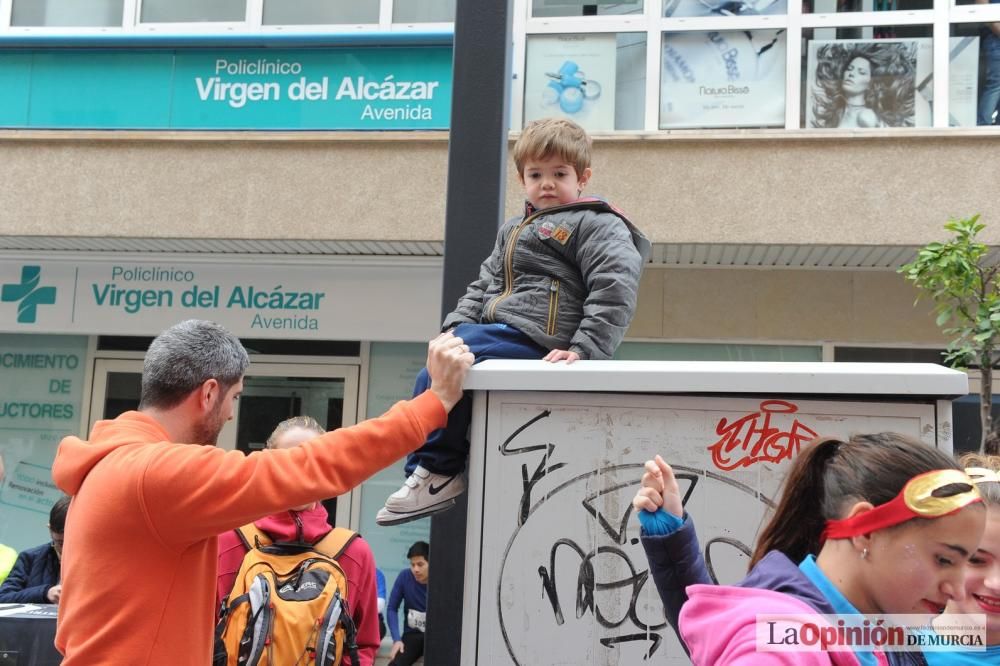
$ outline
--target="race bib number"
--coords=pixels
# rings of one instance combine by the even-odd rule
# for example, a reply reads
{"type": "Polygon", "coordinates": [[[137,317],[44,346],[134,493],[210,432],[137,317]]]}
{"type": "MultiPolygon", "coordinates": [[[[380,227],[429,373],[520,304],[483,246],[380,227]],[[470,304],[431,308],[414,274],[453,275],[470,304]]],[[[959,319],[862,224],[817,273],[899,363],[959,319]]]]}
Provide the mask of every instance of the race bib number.
{"type": "Polygon", "coordinates": [[[407,623],[411,628],[419,630],[421,632],[425,632],[426,618],[426,612],[416,611],[418,610],[409,609],[407,616],[407,623]]]}

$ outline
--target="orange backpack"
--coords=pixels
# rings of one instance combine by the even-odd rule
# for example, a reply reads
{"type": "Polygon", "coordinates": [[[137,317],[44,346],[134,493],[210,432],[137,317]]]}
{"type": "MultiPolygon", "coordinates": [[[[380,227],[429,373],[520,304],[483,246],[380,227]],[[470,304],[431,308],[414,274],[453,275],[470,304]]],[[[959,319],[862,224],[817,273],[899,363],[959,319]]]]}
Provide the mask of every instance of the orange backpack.
{"type": "Polygon", "coordinates": [[[274,542],[260,529],[251,524],[235,530],[248,550],[236,578],[232,592],[223,601],[217,626],[213,666],[339,666],[346,651],[353,666],[358,666],[356,631],[348,603],[347,579],[336,559],[358,534],[343,528],[334,528],[317,543],[274,542]]]}

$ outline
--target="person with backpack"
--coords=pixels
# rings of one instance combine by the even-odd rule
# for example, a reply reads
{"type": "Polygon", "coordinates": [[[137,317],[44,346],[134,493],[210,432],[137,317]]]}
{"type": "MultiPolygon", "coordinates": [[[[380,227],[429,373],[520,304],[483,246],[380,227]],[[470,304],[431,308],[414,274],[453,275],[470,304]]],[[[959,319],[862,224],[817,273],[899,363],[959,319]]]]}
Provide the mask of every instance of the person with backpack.
{"type": "MultiPolygon", "coordinates": [[[[376,591],[376,577],[374,559],[370,546],[360,535],[344,530],[342,536],[333,533],[326,508],[319,502],[313,502],[264,517],[243,528],[222,533],[218,536],[219,556],[217,587],[217,606],[223,609],[238,608],[233,602],[239,595],[234,594],[234,584],[239,585],[238,574],[248,563],[247,553],[254,554],[252,538],[263,532],[263,539],[272,544],[310,544],[315,551],[332,555],[342,570],[346,584],[346,602],[355,633],[358,661],[361,666],[372,666],[381,641],[376,591]],[[328,553],[323,545],[340,536],[347,543],[332,542],[328,553]],[[248,535],[241,534],[241,530],[248,530],[248,535]]],[[[325,433],[325,429],[310,416],[295,416],[279,423],[266,441],[266,449],[289,449],[325,433]]],[[[284,663],[283,655],[298,655],[309,641],[313,626],[299,626],[291,632],[296,640],[290,645],[274,645],[271,663],[284,663]]],[[[245,628],[241,618],[224,610],[226,620],[239,626],[229,628],[230,632],[242,633],[245,628]]],[[[342,649],[345,658],[342,663],[357,666],[348,653],[342,649]]],[[[301,556],[303,551],[293,548],[291,558],[301,556]]],[[[235,654],[225,656],[235,664],[235,654]]],[[[282,609],[278,607],[275,612],[275,622],[282,609]]],[[[315,606],[325,612],[322,603],[315,606]]]]}
{"type": "Polygon", "coordinates": [[[330,432],[291,449],[245,453],[219,449],[215,444],[225,423],[233,418],[250,355],[236,337],[213,321],[188,320],[172,326],[154,339],[144,357],[140,409],[95,424],[88,442],[69,435],[61,441],[51,472],[55,485],[74,498],[68,517],[62,570],[65,587],[60,601],[55,644],[65,657],[61,666],[165,666],[212,663],[218,534],[287,508],[344,494],[422,443],[431,432],[444,426],[449,412],[462,396],[462,383],[475,358],[460,338],[443,333],[428,344],[431,389],[413,399],[397,403],[385,415],[330,432]]]}
{"type": "Polygon", "coordinates": [[[427,586],[429,575],[429,543],[417,540],[408,550],[407,557],[410,563],[409,568],[400,572],[395,581],[388,602],[387,615],[388,625],[393,641],[390,657],[389,666],[410,666],[423,655],[427,604],[427,586]],[[401,603],[404,608],[405,623],[403,632],[400,634],[398,614],[401,603]]]}

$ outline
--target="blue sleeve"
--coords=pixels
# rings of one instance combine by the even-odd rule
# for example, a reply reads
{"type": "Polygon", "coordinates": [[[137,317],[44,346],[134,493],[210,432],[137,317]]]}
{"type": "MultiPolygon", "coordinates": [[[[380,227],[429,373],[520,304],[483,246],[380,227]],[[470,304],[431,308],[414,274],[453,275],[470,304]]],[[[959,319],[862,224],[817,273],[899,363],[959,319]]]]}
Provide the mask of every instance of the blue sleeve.
{"type": "Polygon", "coordinates": [[[678,629],[678,619],[681,608],[687,600],[686,587],[696,584],[715,584],[708,573],[693,523],[689,515],[685,514],[683,525],[675,532],[665,535],[641,535],[641,540],[648,560],[650,573],[662,601],[666,618],[683,644],[678,629]]]}
{"type": "Polygon", "coordinates": [[[377,599],[386,599],[386,586],[385,577],[383,573],[380,569],[376,568],[376,577],[377,599]]]}
{"type": "Polygon", "coordinates": [[[46,583],[39,585],[29,585],[30,571],[32,564],[30,551],[25,551],[19,554],[11,571],[0,587],[0,603],[48,603],[47,594],[52,585],[46,583]]]}
{"type": "Polygon", "coordinates": [[[387,605],[386,620],[393,641],[399,641],[401,636],[399,628],[398,611],[403,599],[404,585],[405,587],[404,576],[409,571],[405,570],[396,577],[387,605]]]}

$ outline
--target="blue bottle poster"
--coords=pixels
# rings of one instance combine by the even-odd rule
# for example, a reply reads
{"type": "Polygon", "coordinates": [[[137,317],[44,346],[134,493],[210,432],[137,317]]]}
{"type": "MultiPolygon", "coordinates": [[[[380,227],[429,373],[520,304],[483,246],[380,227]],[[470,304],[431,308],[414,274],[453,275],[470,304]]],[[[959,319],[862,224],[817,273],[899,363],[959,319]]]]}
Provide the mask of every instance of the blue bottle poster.
{"type": "Polygon", "coordinates": [[[615,110],[617,39],[615,34],[600,34],[576,35],[533,36],[528,40],[524,98],[524,121],[553,116],[568,117],[590,131],[615,129],[615,110]]]}

